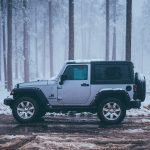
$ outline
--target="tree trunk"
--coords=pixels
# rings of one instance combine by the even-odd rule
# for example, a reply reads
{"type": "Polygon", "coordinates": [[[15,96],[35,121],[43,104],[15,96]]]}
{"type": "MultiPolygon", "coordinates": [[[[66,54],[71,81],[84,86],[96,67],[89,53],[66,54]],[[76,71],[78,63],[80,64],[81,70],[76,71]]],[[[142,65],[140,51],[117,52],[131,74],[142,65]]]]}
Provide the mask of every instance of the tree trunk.
{"type": "Polygon", "coordinates": [[[116,58],[116,0],[114,0],[113,3],[113,45],[112,56],[112,60],[114,60],[115,62],[116,58]]]}
{"type": "Polygon", "coordinates": [[[35,55],[36,59],[35,57],[36,65],[36,77],[37,79],[39,75],[38,70],[38,47],[37,42],[38,44],[37,31],[37,8],[35,8],[35,36],[36,34],[35,39],[35,55]]]}
{"type": "Polygon", "coordinates": [[[3,36],[2,34],[3,38],[2,36],[3,40],[3,58],[4,70],[4,74],[5,88],[7,88],[7,72],[6,74],[7,70],[7,61],[6,63],[7,59],[7,55],[5,54],[7,54],[6,49],[6,38],[5,34],[6,36],[5,29],[6,24],[5,21],[5,7],[4,2],[6,1],[2,0],[1,0],[1,4],[2,14],[2,30],[3,36]]]}
{"type": "Polygon", "coordinates": [[[69,58],[67,59],[71,60],[74,60],[74,0],[69,0],[69,58]]]}
{"type": "Polygon", "coordinates": [[[17,22],[17,9],[15,9],[15,79],[18,79],[18,52],[17,39],[17,31],[18,33],[17,29],[17,25],[18,27],[17,22]]]}
{"type": "Polygon", "coordinates": [[[91,41],[92,37],[91,39],[92,33],[92,22],[91,24],[92,17],[92,13],[91,12],[93,12],[93,7],[91,3],[90,9],[90,14],[88,20],[89,18],[88,23],[89,28],[88,26],[89,31],[87,32],[89,32],[88,37],[88,43],[87,54],[87,58],[90,59],[91,57],[90,50],[91,52],[91,41]]]}
{"type": "Polygon", "coordinates": [[[49,3],[49,50],[50,54],[49,52],[50,56],[50,77],[54,76],[53,75],[53,33],[52,32],[53,28],[53,24],[52,20],[53,22],[52,13],[52,1],[50,0],[49,3]]]}
{"type": "MultiPolygon", "coordinates": [[[[2,54],[1,43],[1,34],[2,36],[1,31],[1,23],[3,22],[0,21],[0,82],[2,79],[2,60],[1,62],[2,58],[2,54]]],[[[0,19],[1,21],[2,16],[1,5],[0,6],[0,19]]]]}
{"type": "Polygon", "coordinates": [[[132,26],[132,0],[127,0],[126,3],[127,1],[126,12],[126,59],[127,61],[131,61],[131,40],[132,26]]]}
{"type": "Polygon", "coordinates": [[[8,45],[7,60],[7,66],[8,82],[8,91],[11,91],[12,87],[12,0],[8,0],[10,1],[7,1],[8,8],[7,17],[7,30],[8,36],[7,34],[8,40],[8,45]]]}
{"type": "Polygon", "coordinates": [[[43,27],[43,62],[42,60],[43,64],[43,77],[47,76],[46,75],[45,72],[46,74],[46,14],[44,14],[44,18],[43,27]]]}
{"type": "Polygon", "coordinates": [[[87,51],[86,48],[86,35],[85,31],[83,27],[84,21],[84,14],[83,7],[84,5],[82,0],[81,1],[81,39],[82,43],[81,41],[82,47],[82,59],[86,58],[85,52],[87,51]]]}
{"type": "Polygon", "coordinates": [[[106,55],[105,58],[107,62],[109,59],[109,0],[106,0],[106,55]]]}
{"type": "Polygon", "coordinates": [[[24,35],[23,40],[23,44],[24,58],[24,81],[27,82],[29,81],[29,57],[28,42],[28,37],[27,24],[28,26],[27,17],[27,0],[23,0],[23,11],[24,21],[23,26],[24,30],[23,33],[24,35]]]}

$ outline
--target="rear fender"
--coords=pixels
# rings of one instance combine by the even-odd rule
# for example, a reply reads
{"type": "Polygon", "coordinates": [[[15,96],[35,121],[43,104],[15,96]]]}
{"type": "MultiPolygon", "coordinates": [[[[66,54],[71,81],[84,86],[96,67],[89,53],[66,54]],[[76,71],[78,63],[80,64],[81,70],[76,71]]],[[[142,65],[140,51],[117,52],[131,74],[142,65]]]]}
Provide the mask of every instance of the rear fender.
{"type": "Polygon", "coordinates": [[[105,89],[101,90],[98,92],[92,105],[93,105],[99,106],[99,103],[103,101],[105,99],[109,97],[109,98],[111,97],[116,98],[123,102],[126,106],[128,106],[130,102],[130,97],[128,93],[123,89],[105,89]]]}

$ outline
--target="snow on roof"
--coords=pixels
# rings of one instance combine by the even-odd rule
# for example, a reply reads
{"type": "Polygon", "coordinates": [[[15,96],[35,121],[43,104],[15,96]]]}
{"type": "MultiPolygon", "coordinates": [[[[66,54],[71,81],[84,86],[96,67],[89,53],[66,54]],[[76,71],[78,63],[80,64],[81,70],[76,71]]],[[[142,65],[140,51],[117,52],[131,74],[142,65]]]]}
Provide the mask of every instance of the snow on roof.
{"type": "Polygon", "coordinates": [[[76,60],[66,60],[66,63],[88,63],[96,61],[106,61],[103,59],[78,59],[76,60]]]}

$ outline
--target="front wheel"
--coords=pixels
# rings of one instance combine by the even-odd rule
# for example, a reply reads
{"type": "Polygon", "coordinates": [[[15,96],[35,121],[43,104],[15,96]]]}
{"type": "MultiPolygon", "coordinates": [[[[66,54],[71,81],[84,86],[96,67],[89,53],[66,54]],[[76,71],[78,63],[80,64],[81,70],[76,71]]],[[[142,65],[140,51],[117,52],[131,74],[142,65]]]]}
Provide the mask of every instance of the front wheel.
{"type": "Polygon", "coordinates": [[[126,113],[126,108],[124,104],[119,100],[115,98],[108,98],[104,100],[100,103],[100,104],[98,108],[98,116],[103,123],[108,124],[117,124],[122,122],[125,117],[126,113]]]}
{"type": "Polygon", "coordinates": [[[14,117],[18,122],[23,123],[27,123],[35,121],[37,118],[38,120],[39,114],[39,108],[37,102],[33,99],[29,97],[22,97],[18,99],[15,103],[12,109],[12,112],[14,117]]]}

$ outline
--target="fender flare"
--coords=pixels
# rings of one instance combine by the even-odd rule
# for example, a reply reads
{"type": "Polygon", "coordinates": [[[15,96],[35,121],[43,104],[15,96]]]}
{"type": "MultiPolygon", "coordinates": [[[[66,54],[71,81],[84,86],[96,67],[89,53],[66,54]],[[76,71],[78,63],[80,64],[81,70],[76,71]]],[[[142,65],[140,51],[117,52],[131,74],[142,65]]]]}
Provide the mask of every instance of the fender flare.
{"type": "Polygon", "coordinates": [[[92,105],[98,106],[99,103],[103,100],[109,97],[119,98],[122,102],[124,102],[126,106],[128,106],[130,101],[130,97],[128,93],[123,89],[104,89],[102,90],[101,90],[97,93],[93,102],[92,101],[92,105]]]}
{"type": "Polygon", "coordinates": [[[19,97],[24,96],[28,96],[34,98],[42,109],[45,108],[47,108],[49,104],[47,99],[43,92],[42,93],[41,89],[32,87],[28,87],[26,88],[17,88],[13,89],[11,93],[13,95],[15,102],[19,97]]]}

